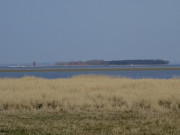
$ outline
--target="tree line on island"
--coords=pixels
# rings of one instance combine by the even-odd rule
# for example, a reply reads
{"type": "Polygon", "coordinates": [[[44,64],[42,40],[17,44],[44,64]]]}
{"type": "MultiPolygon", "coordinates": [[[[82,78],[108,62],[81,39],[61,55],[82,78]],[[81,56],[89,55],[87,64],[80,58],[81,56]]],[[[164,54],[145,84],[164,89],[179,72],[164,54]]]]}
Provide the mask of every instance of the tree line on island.
{"type": "Polygon", "coordinates": [[[110,61],[98,60],[93,60],[83,61],[79,61],[63,62],[56,62],[56,64],[54,65],[61,66],[102,66],[117,65],[165,65],[169,64],[169,61],[164,60],[160,59],[146,59],[144,60],[114,60],[110,61]]]}

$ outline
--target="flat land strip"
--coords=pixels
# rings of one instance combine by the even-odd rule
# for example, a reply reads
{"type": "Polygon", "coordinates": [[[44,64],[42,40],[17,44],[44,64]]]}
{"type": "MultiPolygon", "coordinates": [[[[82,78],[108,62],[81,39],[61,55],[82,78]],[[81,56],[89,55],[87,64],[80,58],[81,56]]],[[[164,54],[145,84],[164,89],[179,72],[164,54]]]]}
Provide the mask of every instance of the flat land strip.
{"type": "Polygon", "coordinates": [[[0,69],[0,72],[65,72],[72,71],[76,72],[80,71],[84,72],[82,71],[144,71],[159,70],[180,70],[180,68],[178,67],[154,67],[152,68],[79,68],[75,69],[77,68],[69,69],[65,68],[59,69],[52,69],[54,68],[48,69],[36,69],[38,68],[32,69],[25,69],[21,68],[17,69],[18,68],[10,69],[0,69]]]}
{"type": "Polygon", "coordinates": [[[55,134],[88,134],[86,135],[99,134],[106,135],[130,134],[134,135],[139,134],[147,134],[152,135],[167,134],[180,135],[180,79],[130,79],[104,76],[84,75],[86,76],[78,76],[66,79],[50,79],[52,80],[32,77],[26,77],[18,79],[13,79],[9,78],[5,79],[0,79],[0,134],[4,135],[9,134],[15,135],[24,134],[46,134],[44,135],[55,134]]]}

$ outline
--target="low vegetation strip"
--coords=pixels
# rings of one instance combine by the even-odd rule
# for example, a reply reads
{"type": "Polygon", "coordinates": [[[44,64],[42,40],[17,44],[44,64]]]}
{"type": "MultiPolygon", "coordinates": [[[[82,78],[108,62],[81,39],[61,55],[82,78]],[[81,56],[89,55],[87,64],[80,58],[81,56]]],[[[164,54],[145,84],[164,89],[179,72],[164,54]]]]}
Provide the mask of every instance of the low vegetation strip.
{"type": "Polygon", "coordinates": [[[50,80],[46,79],[31,77],[26,77],[18,79],[0,79],[0,134],[78,134],[180,134],[180,88],[180,79],[135,79],[137,80],[123,78],[104,76],[82,75],[66,79],[54,79],[50,80]]]}
{"type": "Polygon", "coordinates": [[[54,68],[48,69],[22,69],[23,68],[16,69],[18,68],[14,69],[0,69],[0,72],[65,72],[72,71],[76,72],[81,71],[143,71],[158,70],[180,70],[180,68],[178,67],[157,67],[147,68],[149,67],[145,68],[138,68],[140,67],[136,68],[132,67],[133,68],[85,68],[69,69],[64,69],[66,68],[60,69],[52,69],[54,68]]]}

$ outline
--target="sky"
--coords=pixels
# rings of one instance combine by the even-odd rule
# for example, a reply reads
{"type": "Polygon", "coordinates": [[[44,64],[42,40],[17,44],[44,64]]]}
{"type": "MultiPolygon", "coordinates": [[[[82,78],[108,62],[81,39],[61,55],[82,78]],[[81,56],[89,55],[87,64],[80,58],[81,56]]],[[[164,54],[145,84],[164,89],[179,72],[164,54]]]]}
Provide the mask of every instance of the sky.
{"type": "Polygon", "coordinates": [[[106,60],[147,59],[161,59],[168,60],[172,62],[180,62],[180,0],[0,0],[0,64],[17,63],[40,62],[77,61],[82,60],[82,61],[95,59],[106,60]]]}

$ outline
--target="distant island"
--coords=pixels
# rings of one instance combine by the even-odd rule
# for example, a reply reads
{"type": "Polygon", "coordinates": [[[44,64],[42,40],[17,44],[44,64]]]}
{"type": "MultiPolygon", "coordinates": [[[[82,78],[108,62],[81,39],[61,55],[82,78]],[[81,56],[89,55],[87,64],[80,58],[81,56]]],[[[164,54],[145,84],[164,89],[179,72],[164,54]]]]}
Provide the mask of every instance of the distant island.
{"type": "Polygon", "coordinates": [[[56,62],[55,65],[58,66],[107,66],[122,65],[165,65],[169,64],[169,61],[164,60],[160,59],[146,59],[144,60],[114,60],[110,61],[98,60],[80,61],[76,61],[66,62],[56,62]]]}

